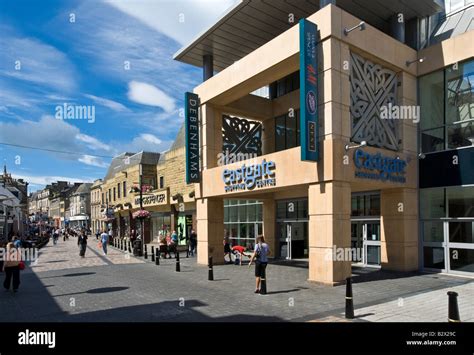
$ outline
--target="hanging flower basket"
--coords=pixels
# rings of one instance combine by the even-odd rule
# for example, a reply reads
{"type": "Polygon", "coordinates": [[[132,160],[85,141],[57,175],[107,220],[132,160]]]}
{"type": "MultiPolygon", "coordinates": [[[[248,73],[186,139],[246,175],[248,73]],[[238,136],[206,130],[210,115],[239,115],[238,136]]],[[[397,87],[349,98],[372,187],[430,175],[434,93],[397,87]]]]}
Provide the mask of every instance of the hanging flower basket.
{"type": "Polygon", "coordinates": [[[151,217],[150,212],[146,210],[138,210],[132,214],[132,217],[135,219],[146,219],[151,217]]]}

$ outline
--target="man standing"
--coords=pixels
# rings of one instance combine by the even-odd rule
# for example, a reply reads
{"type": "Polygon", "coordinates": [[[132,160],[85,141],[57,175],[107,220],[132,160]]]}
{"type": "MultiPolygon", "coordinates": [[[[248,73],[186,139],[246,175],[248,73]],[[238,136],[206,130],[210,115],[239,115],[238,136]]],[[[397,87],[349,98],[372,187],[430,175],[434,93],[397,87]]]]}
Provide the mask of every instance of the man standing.
{"type": "Polygon", "coordinates": [[[191,256],[195,256],[194,255],[196,251],[197,241],[197,234],[194,229],[192,229],[190,235],[190,252],[191,256]]]}
{"type": "Polygon", "coordinates": [[[107,246],[109,239],[109,234],[105,232],[105,229],[101,235],[101,240],[103,252],[104,257],[107,253],[107,246]]]}

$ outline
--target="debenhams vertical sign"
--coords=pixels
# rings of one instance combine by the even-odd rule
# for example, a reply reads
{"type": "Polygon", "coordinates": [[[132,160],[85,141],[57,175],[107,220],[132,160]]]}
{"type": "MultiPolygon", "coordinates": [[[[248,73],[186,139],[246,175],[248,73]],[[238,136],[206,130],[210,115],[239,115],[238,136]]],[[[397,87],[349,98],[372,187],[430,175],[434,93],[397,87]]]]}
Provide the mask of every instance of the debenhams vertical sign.
{"type": "Polygon", "coordinates": [[[199,105],[199,96],[193,93],[187,92],[185,94],[185,124],[186,170],[186,184],[200,182],[199,161],[199,121],[198,117],[199,105]]]}

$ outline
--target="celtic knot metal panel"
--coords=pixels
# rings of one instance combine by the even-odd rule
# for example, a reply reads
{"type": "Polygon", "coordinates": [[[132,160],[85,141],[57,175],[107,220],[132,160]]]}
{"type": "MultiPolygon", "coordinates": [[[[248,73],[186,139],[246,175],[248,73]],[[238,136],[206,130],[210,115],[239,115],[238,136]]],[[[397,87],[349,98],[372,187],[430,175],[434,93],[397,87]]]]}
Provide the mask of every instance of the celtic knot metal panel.
{"type": "Polygon", "coordinates": [[[256,154],[258,156],[262,154],[262,126],[260,122],[247,120],[246,119],[225,115],[223,115],[222,129],[223,143],[223,152],[236,153],[256,154]]]}
{"type": "Polygon", "coordinates": [[[399,150],[398,128],[398,124],[397,120],[391,119],[380,119],[381,106],[396,105],[397,97],[396,91],[398,82],[396,73],[390,70],[372,62],[354,53],[351,53],[351,64],[350,75],[351,89],[350,93],[351,103],[350,110],[352,122],[352,127],[351,140],[357,142],[366,141],[368,145],[395,150],[399,150]]]}

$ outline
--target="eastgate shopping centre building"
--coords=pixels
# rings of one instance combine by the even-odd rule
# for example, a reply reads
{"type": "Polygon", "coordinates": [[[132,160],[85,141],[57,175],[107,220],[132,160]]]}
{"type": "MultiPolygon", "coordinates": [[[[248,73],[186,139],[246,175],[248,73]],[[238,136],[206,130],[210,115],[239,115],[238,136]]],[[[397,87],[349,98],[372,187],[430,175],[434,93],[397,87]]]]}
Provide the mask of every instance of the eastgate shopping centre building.
{"type": "Polygon", "coordinates": [[[270,246],[273,258],[285,260],[308,260],[309,280],[331,285],[344,281],[355,265],[401,271],[423,270],[474,276],[474,4],[470,1],[419,0],[415,1],[350,0],[244,0],[234,6],[209,29],[175,55],[176,60],[203,68],[204,80],[186,98],[187,180],[195,183],[199,263],[206,264],[210,255],[216,263],[223,260],[223,237],[227,235],[235,243],[252,247],[258,234],[264,234],[270,246]]]}

